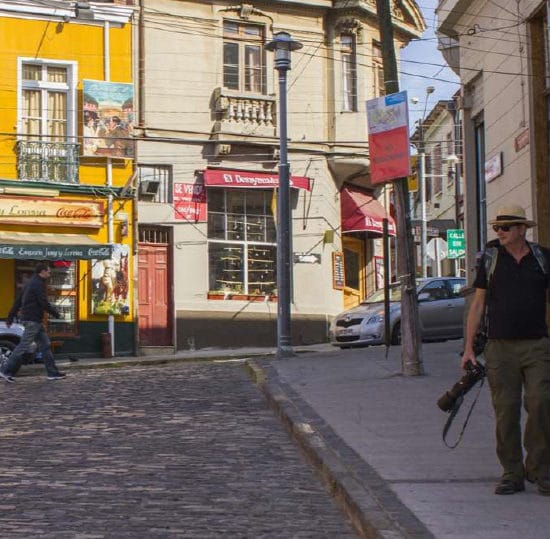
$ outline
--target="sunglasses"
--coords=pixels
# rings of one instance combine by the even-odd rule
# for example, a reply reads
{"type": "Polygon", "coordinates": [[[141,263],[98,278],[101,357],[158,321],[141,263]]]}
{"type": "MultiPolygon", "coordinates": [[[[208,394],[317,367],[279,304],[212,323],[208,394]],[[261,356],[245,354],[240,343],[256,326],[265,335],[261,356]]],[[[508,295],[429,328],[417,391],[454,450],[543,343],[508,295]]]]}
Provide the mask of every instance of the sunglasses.
{"type": "Polygon", "coordinates": [[[493,225],[493,227],[492,227],[495,232],[497,232],[500,230],[506,232],[510,231],[511,228],[517,225],[493,225]]]}

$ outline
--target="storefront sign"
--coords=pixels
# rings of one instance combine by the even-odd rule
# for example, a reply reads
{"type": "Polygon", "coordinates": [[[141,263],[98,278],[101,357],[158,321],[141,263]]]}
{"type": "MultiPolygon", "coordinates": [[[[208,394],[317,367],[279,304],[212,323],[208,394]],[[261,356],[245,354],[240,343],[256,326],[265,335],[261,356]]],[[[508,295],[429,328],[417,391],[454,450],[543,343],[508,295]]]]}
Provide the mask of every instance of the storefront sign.
{"type": "Polygon", "coordinates": [[[207,203],[205,185],[197,183],[179,183],[174,183],[173,194],[174,219],[196,222],[207,222],[207,203]]]}
{"type": "Polygon", "coordinates": [[[104,206],[102,202],[98,201],[33,197],[13,197],[0,195],[0,223],[24,225],[44,225],[72,227],[93,227],[98,228],[103,225],[104,206]]]}
{"type": "Polygon", "coordinates": [[[332,273],[333,289],[340,290],[344,289],[345,283],[344,260],[344,254],[341,252],[332,252],[332,273]]]}
{"type": "MultiPolygon", "coordinates": [[[[276,188],[279,184],[279,178],[277,174],[271,174],[258,172],[248,171],[213,169],[208,169],[204,171],[204,180],[206,186],[228,187],[239,188],[276,188]]],[[[291,176],[289,181],[290,187],[311,190],[310,180],[306,177],[295,176],[291,176]]]]}
{"type": "Polygon", "coordinates": [[[103,259],[107,259],[111,257],[112,253],[112,247],[108,245],[95,246],[85,245],[72,245],[68,246],[48,245],[30,245],[32,244],[18,246],[10,244],[0,244],[0,258],[9,259],[57,260],[103,259]]]}

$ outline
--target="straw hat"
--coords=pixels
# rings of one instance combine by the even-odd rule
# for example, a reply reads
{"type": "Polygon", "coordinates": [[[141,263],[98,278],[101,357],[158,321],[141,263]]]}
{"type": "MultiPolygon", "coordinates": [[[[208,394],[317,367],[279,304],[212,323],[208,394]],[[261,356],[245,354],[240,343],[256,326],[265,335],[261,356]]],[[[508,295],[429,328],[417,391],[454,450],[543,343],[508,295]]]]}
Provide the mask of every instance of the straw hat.
{"type": "Polygon", "coordinates": [[[488,222],[492,225],[497,224],[523,224],[529,227],[536,226],[536,222],[526,218],[525,210],[521,206],[515,205],[509,205],[507,206],[503,206],[498,209],[495,219],[488,222]]]}

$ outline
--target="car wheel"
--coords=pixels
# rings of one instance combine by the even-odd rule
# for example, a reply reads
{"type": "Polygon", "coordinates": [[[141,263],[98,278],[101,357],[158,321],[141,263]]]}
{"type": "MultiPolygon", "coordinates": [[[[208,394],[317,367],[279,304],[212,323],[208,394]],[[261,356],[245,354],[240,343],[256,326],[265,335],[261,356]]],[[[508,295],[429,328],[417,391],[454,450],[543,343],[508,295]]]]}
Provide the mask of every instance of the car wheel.
{"type": "Polygon", "coordinates": [[[391,342],[392,345],[400,345],[401,343],[401,326],[400,322],[397,322],[394,326],[392,333],[391,342]]]}
{"type": "Polygon", "coordinates": [[[6,357],[8,357],[15,348],[16,346],[13,342],[5,340],[0,340],[0,354],[6,357]]]}

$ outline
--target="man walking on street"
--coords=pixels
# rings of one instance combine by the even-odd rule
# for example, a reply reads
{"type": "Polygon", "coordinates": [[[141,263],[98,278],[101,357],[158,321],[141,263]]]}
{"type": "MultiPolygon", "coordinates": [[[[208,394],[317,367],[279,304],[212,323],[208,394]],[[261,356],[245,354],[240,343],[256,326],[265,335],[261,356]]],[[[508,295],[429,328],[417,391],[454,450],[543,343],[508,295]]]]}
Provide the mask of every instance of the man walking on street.
{"type": "Polygon", "coordinates": [[[549,283],[550,251],[526,240],[526,231],[537,223],[527,219],[523,208],[514,205],[498,209],[496,219],[489,221],[498,237],[498,245],[487,249],[482,256],[474,283],[475,293],[467,318],[464,353],[462,359],[462,368],[469,362],[477,364],[472,344],[486,309],[487,333],[488,339],[484,354],[496,421],[496,451],[504,472],[494,494],[504,495],[524,491],[524,479],[537,483],[539,494],[550,495],[550,347],[546,322],[546,305],[549,283]],[[528,415],[524,432],[525,464],[523,458],[520,423],[522,395],[525,409],[528,415]]]}
{"type": "Polygon", "coordinates": [[[30,351],[34,342],[42,354],[48,380],[56,380],[64,378],[65,374],[58,371],[51,349],[51,344],[43,322],[45,311],[57,319],[62,317],[52,304],[48,302],[47,296],[46,281],[50,275],[50,266],[45,263],[38,263],[35,269],[35,273],[25,286],[23,291],[16,300],[9,313],[6,323],[7,327],[11,326],[19,311],[20,317],[25,329],[21,340],[10,356],[0,367],[0,377],[8,382],[15,382],[14,377],[18,371],[25,353],[30,351]]]}

